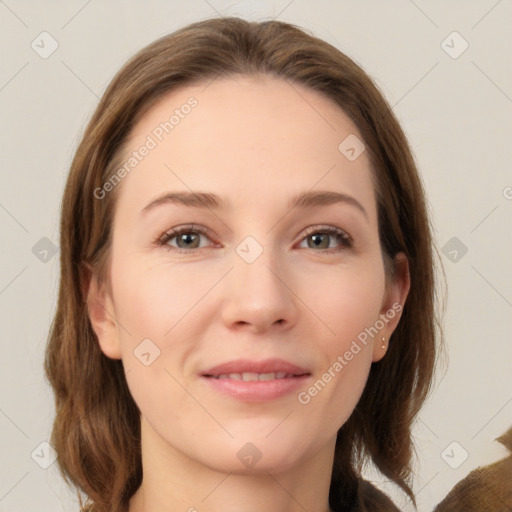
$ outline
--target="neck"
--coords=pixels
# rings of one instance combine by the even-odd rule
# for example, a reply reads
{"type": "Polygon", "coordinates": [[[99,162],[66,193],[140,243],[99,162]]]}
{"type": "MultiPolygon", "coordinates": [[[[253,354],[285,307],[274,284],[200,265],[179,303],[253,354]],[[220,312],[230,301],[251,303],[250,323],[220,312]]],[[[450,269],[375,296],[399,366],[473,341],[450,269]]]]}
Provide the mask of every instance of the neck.
{"type": "Polygon", "coordinates": [[[143,474],[142,485],[130,500],[129,512],[205,512],[221,510],[225,512],[259,512],[263,509],[267,512],[330,512],[328,500],[335,440],[311,458],[284,470],[274,471],[270,468],[262,466],[258,471],[255,466],[251,471],[241,472],[239,467],[235,466],[229,471],[206,466],[186,455],[160,438],[142,416],[141,421],[141,439],[143,474]]]}

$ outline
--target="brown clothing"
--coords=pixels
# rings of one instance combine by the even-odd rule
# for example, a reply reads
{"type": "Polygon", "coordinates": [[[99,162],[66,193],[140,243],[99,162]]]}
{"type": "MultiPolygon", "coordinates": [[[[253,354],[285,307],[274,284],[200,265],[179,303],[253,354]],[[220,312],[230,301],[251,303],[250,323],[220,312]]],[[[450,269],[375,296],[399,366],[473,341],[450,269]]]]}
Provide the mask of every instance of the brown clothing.
{"type": "MultiPolygon", "coordinates": [[[[477,468],[455,486],[440,504],[435,508],[433,512],[512,512],[512,453],[509,456],[497,462],[487,466],[477,468]]],[[[512,452],[512,427],[497,440],[512,452]]]]}

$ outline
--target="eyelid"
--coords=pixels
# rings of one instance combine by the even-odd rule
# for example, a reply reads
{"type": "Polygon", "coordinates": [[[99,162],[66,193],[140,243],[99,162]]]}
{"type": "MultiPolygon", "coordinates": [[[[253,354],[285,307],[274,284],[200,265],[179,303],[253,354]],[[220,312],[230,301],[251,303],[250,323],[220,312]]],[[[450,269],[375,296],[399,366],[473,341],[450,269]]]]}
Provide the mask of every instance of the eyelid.
{"type": "Polygon", "coordinates": [[[321,233],[326,232],[329,234],[333,234],[338,233],[352,243],[354,239],[344,230],[335,226],[324,224],[326,225],[321,225],[315,224],[304,228],[304,233],[301,240],[307,236],[314,233],[321,233]]]}
{"type": "Polygon", "coordinates": [[[353,247],[354,241],[352,237],[344,230],[338,227],[331,225],[317,225],[312,225],[305,228],[303,233],[299,242],[301,242],[310,235],[316,233],[328,234],[332,236],[336,236],[340,238],[343,247],[340,249],[328,249],[321,251],[315,251],[322,253],[335,253],[340,252],[345,249],[349,249],[353,247]]]}
{"type": "Polygon", "coordinates": [[[194,232],[205,236],[211,240],[211,231],[206,228],[192,224],[177,226],[166,231],[152,242],[160,246],[164,246],[170,251],[192,254],[196,252],[200,249],[210,248],[214,244],[212,243],[207,247],[189,249],[180,249],[182,248],[167,245],[168,241],[183,233],[194,232]]]}
{"type": "Polygon", "coordinates": [[[165,243],[164,240],[167,242],[170,236],[175,236],[183,232],[195,232],[206,235],[210,232],[205,228],[201,227],[194,224],[186,224],[184,225],[180,225],[165,231],[165,232],[156,238],[154,242],[160,242],[165,243]]]}
{"type": "MultiPolygon", "coordinates": [[[[189,249],[184,249],[168,245],[167,242],[183,233],[194,232],[205,236],[211,240],[211,231],[207,228],[192,224],[188,224],[175,227],[166,231],[155,239],[153,243],[160,246],[165,246],[165,248],[173,252],[193,254],[202,249],[210,249],[214,244],[214,242],[210,243],[208,247],[204,247],[189,249]]],[[[335,226],[329,225],[319,225],[317,224],[308,226],[302,230],[302,234],[299,243],[312,234],[318,233],[327,234],[333,236],[337,236],[340,238],[342,247],[341,248],[318,250],[313,252],[328,253],[334,253],[351,248],[354,242],[353,238],[344,230],[335,226]]]]}

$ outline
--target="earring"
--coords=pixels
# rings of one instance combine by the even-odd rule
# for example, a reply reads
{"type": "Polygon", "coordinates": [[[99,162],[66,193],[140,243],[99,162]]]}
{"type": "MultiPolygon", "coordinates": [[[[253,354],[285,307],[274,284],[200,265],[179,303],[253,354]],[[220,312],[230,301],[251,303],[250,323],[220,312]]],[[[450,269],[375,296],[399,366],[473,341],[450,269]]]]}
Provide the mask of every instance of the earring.
{"type": "Polygon", "coordinates": [[[385,342],[385,338],[384,337],[380,338],[382,339],[382,343],[381,348],[384,349],[386,348],[386,346],[384,342],[385,342]]]}

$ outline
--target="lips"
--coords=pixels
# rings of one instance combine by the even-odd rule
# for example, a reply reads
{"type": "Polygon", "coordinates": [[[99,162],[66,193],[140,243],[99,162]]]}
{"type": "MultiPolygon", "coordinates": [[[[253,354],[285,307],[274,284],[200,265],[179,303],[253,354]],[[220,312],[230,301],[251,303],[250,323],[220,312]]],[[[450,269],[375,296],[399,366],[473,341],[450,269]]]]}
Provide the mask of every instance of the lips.
{"type": "Polygon", "coordinates": [[[246,382],[257,381],[264,381],[287,378],[296,377],[297,375],[289,373],[281,372],[270,372],[264,373],[246,372],[241,373],[235,373],[221,374],[217,376],[213,376],[210,378],[221,379],[226,379],[241,380],[246,382]]]}
{"type": "Polygon", "coordinates": [[[203,372],[202,375],[206,377],[221,378],[232,378],[236,380],[252,381],[255,380],[271,380],[270,377],[279,379],[284,378],[301,376],[310,374],[310,372],[306,369],[282,359],[269,359],[261,361],[253,361],[245,359],[240,359],[217,365],[203,372]]]}
{"type": "Polygon", "coordinates": [[[265,402],[288,396],[302,387],[312,378],[311,373],[304,368],[281,359],[269,359],[262,361],[253,361],[241,359],[214,366],[202,373],[201,378],[209,388],[215,392],[243,402],[265,402]]]}

